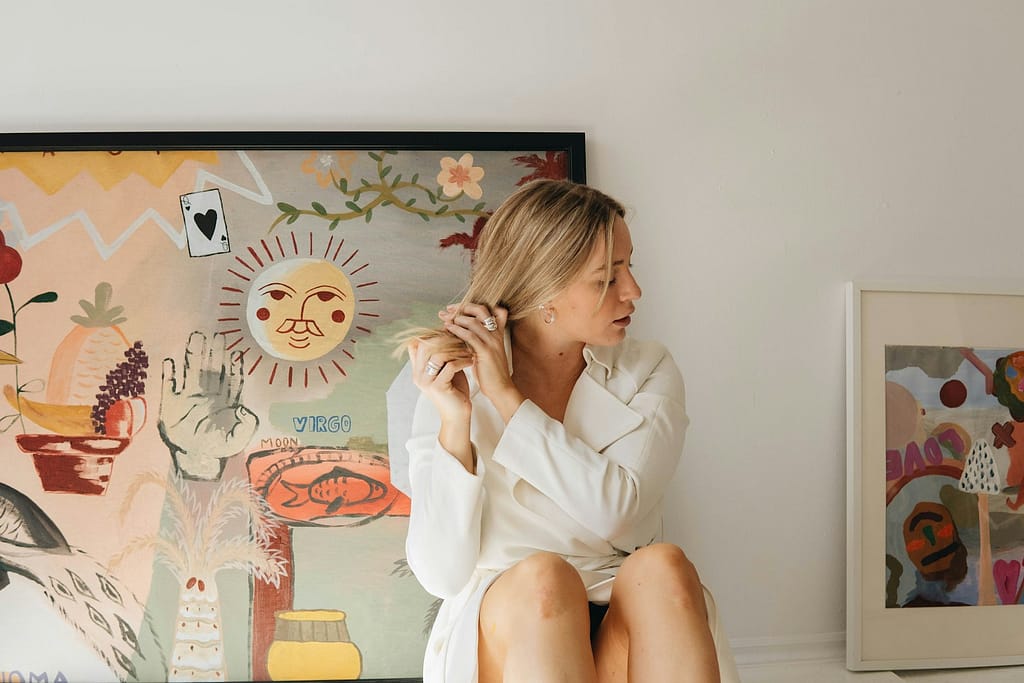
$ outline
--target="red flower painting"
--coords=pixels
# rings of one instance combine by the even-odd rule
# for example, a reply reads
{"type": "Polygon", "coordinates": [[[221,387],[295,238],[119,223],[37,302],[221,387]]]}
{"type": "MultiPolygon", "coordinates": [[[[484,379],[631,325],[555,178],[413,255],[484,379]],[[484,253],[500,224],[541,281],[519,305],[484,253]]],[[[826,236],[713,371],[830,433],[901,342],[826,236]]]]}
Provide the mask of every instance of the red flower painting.
{"type": "Polygon", "coordinates": [[[11,282],[18,277],[22,268],[22,259],[18,251],[11,247],[6,245],[6,240],[4,234],[0,231],[0,284],[6,284],[11,282]]]}
{"type": "Polygon", "coordinates": [[[473,225],[472,233],[455,233],[441,239],[439,245],[443,249],[459,245],[471,252],[471,262],[475,257],[475,251],[477,247],[480,235],[491,213],[488,214],[477,218],[473,225]]]}
{"type": "Polygon", "coordinates": [[[535,154],[517,156],[512,159],[516,163],[534,169],[534,171],[520,179],[516,184],[520,186],[537,179],[549,179],[562,180],[567,178],[567,154],[563,151],[550,151],[545,152],[545,159],[535,154]]]}

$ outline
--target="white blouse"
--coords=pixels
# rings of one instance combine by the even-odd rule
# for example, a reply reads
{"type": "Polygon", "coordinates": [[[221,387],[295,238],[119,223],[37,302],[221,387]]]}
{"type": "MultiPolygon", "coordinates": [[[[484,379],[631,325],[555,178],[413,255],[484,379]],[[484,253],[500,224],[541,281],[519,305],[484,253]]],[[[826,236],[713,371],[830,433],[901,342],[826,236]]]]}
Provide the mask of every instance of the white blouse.
{"type": "Polygon", "coordinates": [[[475,683],[479,607],[485,590],[502,571],[539,550],[559,554],[579,570],[592,602],[608,602],[615,573],[628,554],[661,538],[663,496],[677,468],[687,424],[682,376],[667,350],[659,344],[628,339],[613,347],[584,347],[585,369],[574,386],[562,423],[552,418],[531,401],[524,401],[507,425],[468,372],[472,405],[471,440],[476,456],[476,474],[470,474],[438,441],[440,418],[431,401],[422,395],[417,403],[408,449],[412,507],[406,547],[408,564],[426,591],[444,599],[427,645],[424,664],[424,683],[475,683]]]}

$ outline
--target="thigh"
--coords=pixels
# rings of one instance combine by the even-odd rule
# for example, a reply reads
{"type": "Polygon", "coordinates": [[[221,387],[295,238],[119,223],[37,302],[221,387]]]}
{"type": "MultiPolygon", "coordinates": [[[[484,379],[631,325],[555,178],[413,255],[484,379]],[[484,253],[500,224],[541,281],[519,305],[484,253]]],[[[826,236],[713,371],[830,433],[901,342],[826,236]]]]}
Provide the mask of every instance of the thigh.
{"type": "Polygon", "coordinates": [[[599,683],[626,683],[628,671],[629,638],[621,617],[620,610],[616,608],[614,604],[610,604],[592,638],[592,644],[596,669],[599,683]]]}
{"type": "Polygon", "coordinates": [[[567,611],[583,613],[586,605],[586,590],[577,571],[560,556],[548,553],[536,553],[509,568],[489,586],[482,599],[478,622],[478,675],[480,683],[500,681],[510,649],[531,637],[540,619],[559,618],[567,611]]]}

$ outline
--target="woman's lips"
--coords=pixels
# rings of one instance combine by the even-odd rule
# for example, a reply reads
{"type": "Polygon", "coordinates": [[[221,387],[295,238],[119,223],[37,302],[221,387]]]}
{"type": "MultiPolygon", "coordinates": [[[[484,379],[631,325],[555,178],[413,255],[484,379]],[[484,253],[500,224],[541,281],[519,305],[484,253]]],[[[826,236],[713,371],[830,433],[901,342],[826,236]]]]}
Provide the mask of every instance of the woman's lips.
{"type": "Polygon", "coordinates": [[[615,320],[613,324],[621,326],[626,326],[630,324],[631,320],[631,316],[627,315],[622,318],[615,320]]]}

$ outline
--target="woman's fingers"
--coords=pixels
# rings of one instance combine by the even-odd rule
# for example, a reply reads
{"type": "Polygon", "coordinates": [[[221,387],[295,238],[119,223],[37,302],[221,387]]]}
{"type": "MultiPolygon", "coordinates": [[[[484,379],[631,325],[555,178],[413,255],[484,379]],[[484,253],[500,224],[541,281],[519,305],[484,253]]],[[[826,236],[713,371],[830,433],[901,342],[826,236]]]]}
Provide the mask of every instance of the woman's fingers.
{"type": "Polygon", "coordinates": [[[410,346],[410,353],[414,383],[422,389],[438,383],[449,384],[456,373],[472,365],[472,359],[464,356],[450,353],[440,353],[433,351],[429,345],[418,343],[410,346]]]}
{"type": "Polygon", "coordinates": [[[508,310],[497,305],[493,310],[482,304],[449,305],[437,313],[446,330],[467,345],[473,356],[467,357],[463,354],[444,354],[432,352],[429,344],[422,343],[414,349],[410,346],[410,354],[413,358],[414,379],[421,389],[451,387],[451,383],[462,370],[473,366],[478,375],[483,374],[487,379],[480,377],[482,382],[493,385],[507,379],[507,361],[505,357],[504,334],[508,319],[508,310]]]}
{"type": "Polygon", "coordinates": [[[457,373],[473,365],[472,360],[464,360],[454,359],[445,363],[436,376],[433,383],[447,384],[451,383],[457,373]]]}
{"type": "Polygon", "coordinates": [[[426,361],[423,352],[425,345],[418,341],[415,341],[410,344],[408,348],[412,370],[414,377],[418,377],[422,373],[424,365],[426,361]]]}
{"type": "Polygon", "coordinates": [[[490,316],[485,319],[470,316],[460,315],[449,321],[448,325],[462,328],[471,332],[477,337],[485,342],[492,341],[498,337],[497,332],[498,330],[496,317],[490,316]],[[489,320],[493,330],[489,329],[487,325],[489,320]]]}
{"type": "MultiPolygon", "coordinates": [[[[485,305],[473,303],[462,305],[461,314],[480,318],[481,320],[491,315],[490,311],[485,305]]],[[[460,312],[458,305],[449,305],[441,313],[446,313],[450,316],[460,312]]]]}
{"type": "Polygon", "coordinates": [[[470,319],[460,316],[453,321],[445,324],[446,329],[460,339],[466,342],[477,356],[487,350],[488,336],[495,333],[488,332],[479,321],[473,322],[477,319],[470,319]]]}
{"type": "Polygon", "coordinates": [[[450,305],[438,312],[439,318],[447,323],[459,321],[459,324],[468,325],[467,321],[477,320],[489,332],[493,332],[499,329],[498,315],[499,311],[504,311],[504,320],[507,320],[507,310],[497,306],[493,311],[486,306],[479,304],[467,304],[460,309],[455,305],[450,305]]]}

